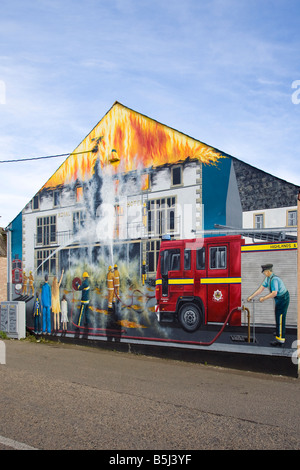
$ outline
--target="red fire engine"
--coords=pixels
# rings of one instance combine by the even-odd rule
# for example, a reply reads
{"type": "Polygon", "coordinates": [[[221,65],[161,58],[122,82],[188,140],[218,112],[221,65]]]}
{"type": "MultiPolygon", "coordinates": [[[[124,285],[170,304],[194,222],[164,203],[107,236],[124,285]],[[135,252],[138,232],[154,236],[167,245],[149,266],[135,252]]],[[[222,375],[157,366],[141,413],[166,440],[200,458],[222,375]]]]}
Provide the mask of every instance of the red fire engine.
{"type": "Polygon", "coordinates": [[[245,244],[241,236],[221,236],[187,240],[162,240],[161,245],[156,278],[156,311],[159,321],[178,321],[182,328],[189,332],[194,332],[203,324],[210,322],[219,322],[223,324],[229,314],[229,325],[241,325],[241,311],[237,310],[241,303],[241,245],[245,244]]]}

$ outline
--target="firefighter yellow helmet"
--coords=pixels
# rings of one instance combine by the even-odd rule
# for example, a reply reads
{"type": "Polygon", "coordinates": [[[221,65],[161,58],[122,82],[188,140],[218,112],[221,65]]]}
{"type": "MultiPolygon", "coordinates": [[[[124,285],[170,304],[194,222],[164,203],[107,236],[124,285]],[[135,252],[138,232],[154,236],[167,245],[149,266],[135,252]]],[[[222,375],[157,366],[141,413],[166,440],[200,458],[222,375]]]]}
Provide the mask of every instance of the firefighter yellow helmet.
{"type": "Polygon", "coordinates": [[[82,276],[84,278],[90,277],[89,276],[87,272],[86,272],[84,272],[82,276]]]}
{"type": "Polygon", "coordinates": [[[112,266],[109,266],[108,269],[109,272],[112,268],[112,266]]]}
{"type": "Polygon", "coordinates": [[[118,267],[116,263],[114,266],[114,268],[117,268],[118,267]]]}

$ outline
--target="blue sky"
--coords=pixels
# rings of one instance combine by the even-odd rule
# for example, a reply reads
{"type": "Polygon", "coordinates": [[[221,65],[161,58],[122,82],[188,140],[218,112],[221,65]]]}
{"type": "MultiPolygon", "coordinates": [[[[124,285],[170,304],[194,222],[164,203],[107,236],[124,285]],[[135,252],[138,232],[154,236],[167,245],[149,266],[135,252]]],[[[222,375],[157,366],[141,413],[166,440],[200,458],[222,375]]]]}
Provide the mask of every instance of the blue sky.
{"type": "MultiPolygon", "coordinates": [[[[45,156],[71,152],[100,120],[116,100],[129,107],[253,165],[300,186],[300,34],[299,29],[300,1],[294,0],[147,0],[2,0],[0,22],[0,160],[45,156]]],[[[57,158],[30,162],[0,164],[1,177],[0,198],[0,225],[6,227],[65,159],[57,158]]]]}

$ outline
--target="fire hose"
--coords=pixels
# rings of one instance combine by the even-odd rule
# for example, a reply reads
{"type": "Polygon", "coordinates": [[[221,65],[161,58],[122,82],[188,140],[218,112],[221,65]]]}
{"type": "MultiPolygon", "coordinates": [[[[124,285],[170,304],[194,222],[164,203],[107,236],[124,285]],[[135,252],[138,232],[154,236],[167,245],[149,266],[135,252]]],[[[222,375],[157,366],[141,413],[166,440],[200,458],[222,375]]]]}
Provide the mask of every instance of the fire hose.
{"type": "Polygon", "coordinates": [[[235,307],[230,311],[225,320],[221,329],[217,334],[211,341],[205,342],[201,342],[197,343],[203,346],[209,346],[213,344],[219,337],[222,333],[224,331],[225,327],[234,311],[238,310],[242,310],[245,308],[243,307],[235,307]]]}
{"type": "MultiPolygon", "coordinates": [[[[244,307],[236,307],[231,310],[227,316],[222,326],[222,327],[215,337],[210,341],[206,342],[199,342],[200,345],[205,346],[209,346],[215,342],[217,340],[224,330],[232,314],[237,310],[247,310],[248,312],[248,320],[249,320],[250,316],[250,314],[249,309],[248,309],[243,306],[244,307]]],[[[145,296],[148,300],[155,297],[156,296],[151,296],[143,294],[140,290],[136,289],[135,289],[132,294],[132,301],[130,305],[125,305],[116,292],[115,290],[115,294],[116,298],[121,302],[124,307],[128,308],[132,308],[133,301],[133,297],[135,292],[139,292],[140,294],[145,296]]],[[[250,337],[249,330],[250,325],[249,321],[248,322],[248,342],[250,341],[250,337]]]]}
{"type": "MultiPolygon", "coordinates": [[[[131,301],[128,305],[123,301],[117,293],[116,288],[114,285],[114,294],[115,296],[125,309],[126,308],[133,308],[134,297],[135,293],[138,293],[143,296],[147,299],[147,302],[151,299],[155,298],[155,295],[148,295],[144,293],[138,289],[133,290],[132,294],[131,295],[131,301]]],[[[81,285],[81,279],[77,277],[75,277],[72,282],[72,287],[74,290],[78,290],[78,285],[81,285]]]]}
{"type": "Polygon", "coordinates": [[[114,286],[114,293],[116,297],[125,309],[126,308],[134,308],[132,307],[133,303],[133,298],[136,292],[137,293],[138,293],[145,297],[147,300],[147,301],[153,298],[155,298],[155,295],[150,296],[145,294],[138,289],[136,289],[132,292],[131,297],[131,303],[129,304],[128,305],[123,302],[119,296],[116,291],[116,289],[114,286]]]}
{"type": "MultiPolygon", "coordinates": [[[[248,342],[250,342],[250,313],[249,309],[243,306],[241,307],[236,307],[231,310],[228,314],[220,330],[217,334],[212,340],[206,342],[202,342],[204,341],[197,343],[203,346],[209,346],[213,344],[220,336],[223,332],[226,326],[226,325],[229,321],[231,316],[235,311],[240,310],[244,310],[248,312],[248,342]]],[[[127,304],[125,304],[117,293],[115,287],[114,289],[114,293],[119,302],[121,303],[124,308],[132,308],[133,302],[133,298],[136,292],[140,294],[147,298],[147,301],[155,297],[155,295],[146,295],[138,289],[136,289],[132,292],[131,297],[131,303],[127,304]]],[[[74,287],[77,281],[78,283],[78,279],[74,279],[74,287]]]]}

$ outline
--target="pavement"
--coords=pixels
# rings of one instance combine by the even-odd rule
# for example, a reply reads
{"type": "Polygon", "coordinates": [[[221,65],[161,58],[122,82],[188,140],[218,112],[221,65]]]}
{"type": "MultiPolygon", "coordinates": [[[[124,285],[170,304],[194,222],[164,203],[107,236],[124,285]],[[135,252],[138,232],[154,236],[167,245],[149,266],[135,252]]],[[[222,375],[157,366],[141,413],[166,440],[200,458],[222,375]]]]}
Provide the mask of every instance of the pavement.
{"type": "MultiPolygon", "coordinates": [[[[125,464],[127,457],[144,459],[140,467],[149,468],[161,462],[168,464],[162,455],[185,456],[184,465],[203,464],[203,450],[300,450],[300,421],[299,392],[300,382],[297,378],[218,367],[197,362],[186,362],[180,354],[177,360],[141,354],[133,354],[134,343],[124,352],[112,348],[125,347],[125,343],[93,341],[90,345],[71,343],[62,343],[58,337],[53,341],[28,337],[24,340],[3,340],[6,350],[6,364],[0,364],[0,450],[98,450],[101,464],[125,464]]],[[[137,468],[137,460],[129,460],[137,468]]],[[[163,348],[164,353],[171,348],[163,348]]]]}
{"type": "MultiPolygon", "coordinates": [[[[75,335],[73,331],[63,332],[59,331],[45,337],[53,341],[71,344],[86,345],[100,347],[107,350],[116,350],[122,352],[129,352],[165,358],[184,360],[182,361],[222,366],[234,369],[246,370],[294,377],[298,377],[298,367],[296,356],[297,332],[296,328],[286,328],[286,340],[283,347],[274,347],[269,344],[274,341],[274,328],[263,326],[257,327],[249,332],[246,326],[234,327],[226,326],[218,337],[222,325],[207,325],[192,335],[187,336],[190,340],[182,340],[182,328],[171,326],[167,332],[166,338],[153,338],[150,331],[149,338],[144,334],[139,336],[130,329],[117,330],[104,330],[95,332],[89,328],[81,328],[75,335]]],[[[35,335],[39,339],[46,336],[35,335]]]]}

